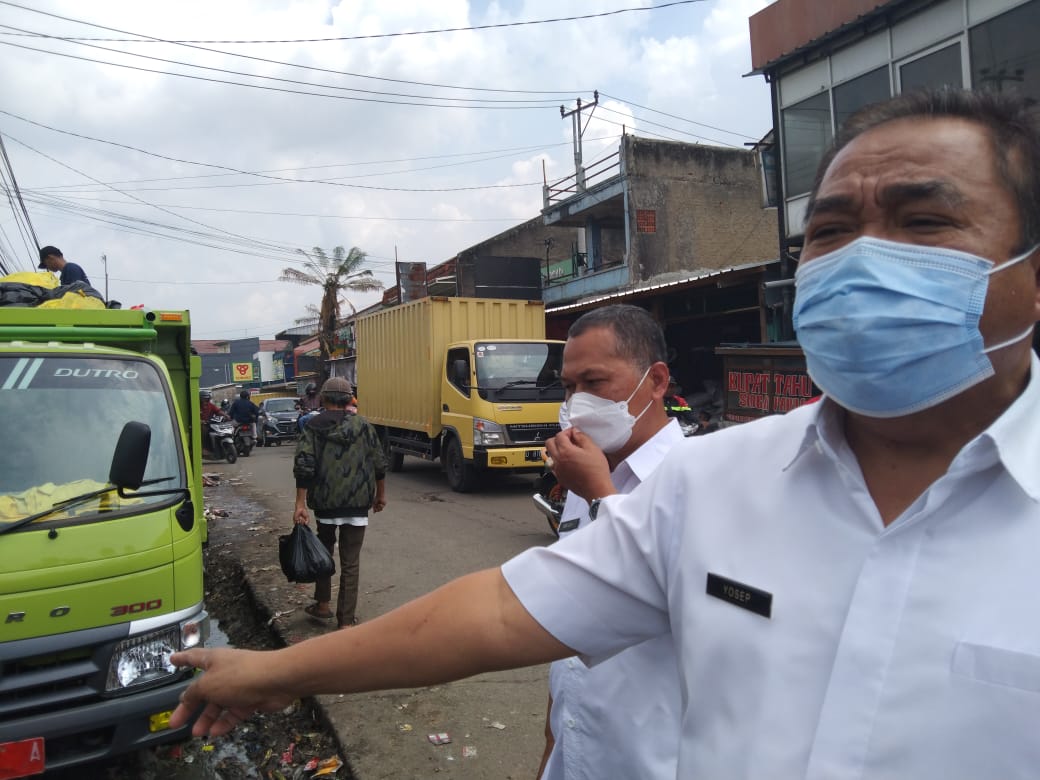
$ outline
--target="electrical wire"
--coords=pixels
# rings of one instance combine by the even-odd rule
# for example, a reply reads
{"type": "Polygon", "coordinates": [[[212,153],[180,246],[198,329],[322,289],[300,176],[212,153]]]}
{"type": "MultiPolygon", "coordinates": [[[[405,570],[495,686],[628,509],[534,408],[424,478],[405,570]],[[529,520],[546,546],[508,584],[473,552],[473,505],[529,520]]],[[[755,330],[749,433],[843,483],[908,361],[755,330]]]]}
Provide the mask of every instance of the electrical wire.
{"type": "MultiPolygon", "coordinates": [[[[0,28],[17,30],[39,38],[60,41],[99,50],[163,63],[213,72],[309,87],[392,97],[402,97],[429,100],[447,100],[468,103],[518,103],[537,104],[516,107],[527,108],[556,107],[557,101],[545,99],[491,98],[445,97],[433,95],[420,95],[409,93],[390,92],[349,87],[262,75],[212,66],[208,66],[120,50],[79,41],[73,38],[31,31],[0,24],[0,28]]],[[[43,49],[31,49],[51,54],[58,53],[43,49]]],[[[95,60],[104,64],[116,64],[107,61],[95,60]]],[[[468,107],[481,108],[491,107],[478,105],[468,107]]],[[[240,86],[238,82],[221,82],[240,86]]],[[[168,75],[184,75],[172,73],[168,75]]]]}
{"type": "Polygon", "coordinates": [[[18,204],[27,232],[31,235],[34,246],[38,249],[40,245],[28,211],[26,207],[11,163],[3,139],[4,134],[0,133],[0,157],[6,177],[5,185],[8,189],[9,199],[12,194],[18,204]]]}
{"type": "MultiPolygon", "coordinates": [[[[705,0],[674,0],[659,5],[619,9],[591,14],[546,19],[499,23],[464,27],[340,37],[301,39],[259,40],[176,40],[162,41],[169,43],[196,44],[208,43],[229,44],[309,43],[366,40],[457,32],[476,31],[546,24],[599,18],[634,12],[659,10],[675,6],[686,5],[705,0]]],[[[5,0],[1,0],[1,4],[32,11],[36,10],[5,0]]],[[[116,41],[134,41],[137,39],[84,38],[81,40],[116,41]]],[[[47,13],[46,15],[68,20],[69,18],[47,13]]]]}
{"type": "MultiPolygon", "coordinates": [[[[274,92],[378,104],[436,108],[458,108],[488,110],[527,110],[548,108],[548,105],[529,105],[525,106],[507,105],[474,105],[439,103],[430,103],[402,100],[393,100],[321,93],[226,80],[131,65],[17,44],[7,41],[0,41],[0,45],[36,52],[48,55],[154,74],[172,76],[192,80],[274,92]]],[[[458,98],[444,98],[450,100],[462,100],[458,98]]]]}
{"type": "MultiPolygon", "coordinates": [[[[411,192],[450,192],[492,189],[508,189],[537,186],[541,186],[540,182],[531,182],[511,184],[487,185],[447,188],[415,188],[385,187],[372,185],[350,184],[328,179],[298,179],[242,170],[233,167],[217,164],[181,159],[153,152],[129,145],[72,132],[37,122],[7,111],[0,109],[0,114],[8,116],[38,127],[62,134],[136,152],[168,161],[211,168],[239,174],[282,182],[318,184],[348,188],[378,191],[411,192]]],[[[81,174],[98,184],[114,190],[111,186],[85,175],[81,174]]],[[[218,185],[222,186],[237,186],[235,185],[218,185]]]]}
{"type": "Polygon", "coordinates": [[[630,106],[702,127],[721,132],[739,136],[748,140],[757,141],[761,138],[747,135],[743,133],[707,124],[672,114],[638,104],[625,98],[609,95],[601,91],[599,96],[620,102],[630,106]]]}

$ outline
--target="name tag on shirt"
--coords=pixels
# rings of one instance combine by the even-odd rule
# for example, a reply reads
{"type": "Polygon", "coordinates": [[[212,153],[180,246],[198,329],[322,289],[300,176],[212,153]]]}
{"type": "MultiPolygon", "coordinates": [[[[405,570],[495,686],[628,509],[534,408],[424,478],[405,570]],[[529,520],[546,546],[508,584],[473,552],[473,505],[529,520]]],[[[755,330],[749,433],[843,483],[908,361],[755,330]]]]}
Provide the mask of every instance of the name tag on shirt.
{"type": "Polygon", "coordinates": [[[709,572],[707,578],[706,593],[712,596],[767,618],[771,617],[772,594],[745,584],[709,572]]]}
{"type": "Polygon", "coordinates": [[[580,520],[577,518],[560,522],[558,530],[562,533],[566,533],[574,530],[578,528],[580,520]]]}

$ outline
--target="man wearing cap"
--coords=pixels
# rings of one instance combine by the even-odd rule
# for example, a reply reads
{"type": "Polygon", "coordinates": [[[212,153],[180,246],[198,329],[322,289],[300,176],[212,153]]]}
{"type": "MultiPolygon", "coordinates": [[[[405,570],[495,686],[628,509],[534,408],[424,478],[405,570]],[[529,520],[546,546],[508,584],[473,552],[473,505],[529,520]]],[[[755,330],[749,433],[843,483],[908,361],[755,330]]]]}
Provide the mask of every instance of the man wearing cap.
{"type": "Polygon", "coordinates": [[[60,273],[60,285],[65,286],[78,281],[90,286],[90,282],[80,265],[65,260],[60,250],[53,246],[46,246],[40,249],[40,261],[38,267],[56,273],[60,273]]]}
{"type": "Polygon", "coordinates": [[[336,612],[331,611],[331,576],[315,582],[314,603],[303,610],[312,617],[327,622],[335,615],[339,628],[355,625],[359,577],[359,558],[367,524],[369,508],[379,513],[386,505],[385,489],[386,457],[375,430],[362,416],[349,413],[347,408],[352,400],[352,388],[344,378],[334,377],[326,381],[321,390],[322,412],[308,421],[298,442],[294,463],[297,492],[293,519],[295,524],[309,524],[309,507],[317,517],[317,536],[332,555],[338,538],[340,549],[339,557],[340,583],[336,612]]]}

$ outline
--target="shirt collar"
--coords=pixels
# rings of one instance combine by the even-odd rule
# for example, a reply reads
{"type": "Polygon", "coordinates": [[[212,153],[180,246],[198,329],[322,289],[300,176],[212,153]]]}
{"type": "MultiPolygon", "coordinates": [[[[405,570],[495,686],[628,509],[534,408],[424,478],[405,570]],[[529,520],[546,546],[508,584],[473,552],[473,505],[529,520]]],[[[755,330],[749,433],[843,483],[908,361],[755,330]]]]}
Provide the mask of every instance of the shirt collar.
{"type": "MultiPolygon", "coordinates": [[[[1040,359],[1031,351],[1030,377],[1026,388],[995,422],[974,441],[968,443],[962,451],[985,444],[995,447],[1000,461],[1009,474],[1032,500],[1040,502],[1040,473],[1035,466],[1040,460],[1040,423],[1037,419],[1037,413],[1040,408],[1040,359]]],[[[810,415],[802,440],[785,468],[786,471],[809,450],[825,448],[836,454],[844,446],[843,410],[831,400],[823,397],[820,402],[808,406],[816,407],[802,412],[810,415]]],[[[797,409],[787,414],[796,414],[802,410],[797,409]]]]}
{"type": "Polygon", "coordinates": [[[678,443],[683,441],[684,436],[676,418],[670,418],[666,425],[660,429],[657,433],[621,462],[615,470],[616,473],[624,464],[638,478],[640,482],[645,481],[661,462],[669,450],[678,443]]]}
{"type": "Polygon", "coordinates": [[[1037,416],[1040,406],[1040,359],[1031,350],[1030,378],[1024,391],[980,437],[989,441],[995,446],[1002,464],[1023,491],[1034,501],[1040,501],[1040,472],[1037,468],[1040,458],[1040,425],[1037,416]]]}

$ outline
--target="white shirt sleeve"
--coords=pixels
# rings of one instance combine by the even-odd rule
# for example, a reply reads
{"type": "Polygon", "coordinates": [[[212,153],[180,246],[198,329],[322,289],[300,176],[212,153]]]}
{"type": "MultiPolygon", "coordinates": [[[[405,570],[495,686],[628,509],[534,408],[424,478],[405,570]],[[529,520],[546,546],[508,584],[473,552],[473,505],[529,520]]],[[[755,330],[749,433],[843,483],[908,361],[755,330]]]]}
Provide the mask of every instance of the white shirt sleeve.
{"type": "Polygon", "coordinates": [[[503,565],[502,572],[514,593],[532,616],[555,637],[595,663],[627,647],[669,632],[666,585],[673,540],[677,500],[673,490],[665,488],[669,483],[667,464],[628,496],[615,495],[602,500],[597,519],[588,528],[547,548],[531,548],[503,565]]]}

